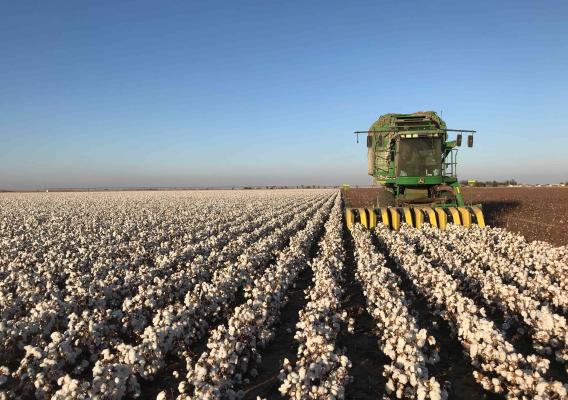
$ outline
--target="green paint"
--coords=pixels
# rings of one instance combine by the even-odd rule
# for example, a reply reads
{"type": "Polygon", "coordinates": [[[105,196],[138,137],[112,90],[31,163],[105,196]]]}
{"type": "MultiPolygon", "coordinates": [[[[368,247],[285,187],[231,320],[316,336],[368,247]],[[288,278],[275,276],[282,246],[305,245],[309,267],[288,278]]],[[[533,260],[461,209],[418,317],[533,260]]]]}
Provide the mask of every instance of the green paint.
{"type": "Polygon", "coordinates": [[[455,140],[448,141],[447,124],[434,112],[429,111],[410,114],[384,114],[370,127],[367,140],[368,154],[368,172],[373,178],[374,183],[382,185],[393,193],[397,203],[424,203],[443,207],[464,205],[464,201],[457,178],[455,156],[457,152],[455,140]],[[441,194],[451,198],[439,200],[441,194]],[[446,192],[441,192],[443,186],[446,186],[446,192]]]}

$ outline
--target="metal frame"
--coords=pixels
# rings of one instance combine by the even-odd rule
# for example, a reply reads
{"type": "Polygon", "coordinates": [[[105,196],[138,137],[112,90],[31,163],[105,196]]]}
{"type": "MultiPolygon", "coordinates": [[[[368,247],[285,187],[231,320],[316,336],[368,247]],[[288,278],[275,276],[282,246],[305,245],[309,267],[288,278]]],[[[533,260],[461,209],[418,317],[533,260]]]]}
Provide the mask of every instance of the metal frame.
{"type": "Polygon", "coordinates": [[[412,131],[414,130],[419,131],[422,133],[439,133],[440,131],[451,132],[470,133],[474,134],[477,132],[474,130],[452,129],[441,128],[431,129],[426,130],[418,129],[421,127],[389,127],[388,129],[382,130],[355,131],[352,133],[356,134],[356,142],[359,143],[359,134],[378,133],[387,133],[392,132],[394,133],[404,131],[412,131]]]}
{"type": "Polygon", "coordinates": [[[442,160],[442,176],[445,178],[457,178],[457,160],[458,148],[452,148],[446,155],[442,160]],[[449,173],[447,172],[449,168],[449,173]],[[449,156],[449,161],[448,159],[449,156]]]}

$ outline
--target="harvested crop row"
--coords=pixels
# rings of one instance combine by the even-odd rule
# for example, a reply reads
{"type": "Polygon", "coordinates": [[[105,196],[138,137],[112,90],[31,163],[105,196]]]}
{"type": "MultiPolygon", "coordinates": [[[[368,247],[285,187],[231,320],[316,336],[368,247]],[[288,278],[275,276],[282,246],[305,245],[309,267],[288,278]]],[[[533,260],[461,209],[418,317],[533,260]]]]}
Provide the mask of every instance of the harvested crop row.
{"type": "Polygon", "coordinates": [[[390,254],[397,263],[409,276],[420,292],[428,299],[437,312],[451,323],[460,342],[467,351],[473,366],[477,369],[474,373],[475,378],[485,389],[498,393],[505,393],[511,398],[522,398],[543,399],[553,397],[563,398],[568,395],[566,386],[557,381],[548,381],[543,377],[547,371],[550,362],[534,354],[526,357],[516,352],[512,344],[507,341],[502,332],[497,329],[494,324],[485,317],[485,310],[476,306],[473,301],[459,292],[458,285],[448,274],[435,267],[422,255],[415,254],[412,244],[380,224],[375,231],[379,240],[388,250],[390,254]]]}
{"type": "Polygon", "coordinates": [[[559,361],[564,362],[568,361],[568,351],[566,347],[566,339],[568,335],[568,326],[565,318],[552,312],[548,307],[542,305],[531,297],[518,290],[515,286],[503,283],[500,277],[492,272],[491,268],[486,267],[475,260],[470,260],[460,254],[466,253],[467,244],[453,240],[452,235],[429,226],[424,226],[424,230],[418,230],[403,226],[400,232],[406,241],[413,244],[418,251],[427,256],[431,263],[441,266],[459,282],[461,291],[473,297],[481,297],[488,306],[496,306],[508,315],[516,318],[520,317],[529,327],[537,351],[542,354],[550,354],[554,352],[559,361]]]}
{"type": "MultiPolygon", "coordinates": [[[[181,393],[178,399],[192,398],[197,399],[234,398],[238,395],[233,388],[241,382],[242,376],[247,370],[250,362],[254,360],[260,364],[260,351],[272,338],[274,325],[279,317],[279,311],[286,301],[286,292],[297,276],[307,265],[310,249],[327,216],[333,203],[331,201],[325,204],[308,223],[304,229],[291,238],[289,246],[279,255],[278,261],[267,269],[260,279],[252,283],[252,296],[248,301],[235,309],[226,326],[222,324],[212,332],[207,346],[209,351],[201,355],[194,367],[187,374],[188,383],[182,382],[179,389],[181,393]],[[185,395],[189,385],[193,390],[193,394],[185,395]]],[[[188,366],[191,366],[191,359],[188,359],[188,366]]]]}
{"type": "Polygon", "coordinates": [[[435,363],[439,358],[435,345],[435,339],[424,329],[419,329],[416,321],[409,311],[404,292],[400,289],[401,279],[385,266],[386,260],[376,249],[372,242],[370,233],[357,224],[352,233],[356,246],[357,270],[356,275],[364,291],[367,301],[368,310],[375,320],[379,330],[381,350],[392,360],[391,364],[385,366],[383,374],[387,380],[386,387],[387,393],[392,394],[397,398],[416,399],[422,400],[427,399],[438,400],[447,398],[447,393],[436,379],[430,376],[426,365],[435,363]]]}
{"type": "Polygon", "coordinates": [[[345,385],[351,380],[348,373],[351,366],[349,359],[334,345],[340,328],[346,324],[346,312],[342,310],[341,305],[345,252],[342,239],[342,200],[338,195],[325,228],[325,234],[319,245],[319,256],[310,263],[313,273],[313,286],[306,293],[309,300],[304,309],[300,311],[295,338],[299,345],[297,352],[297,363],[291,364],[286,358],[281,373],[282,384],[279,389],[281,394],[293,399],[344,399],[345,385]]]}

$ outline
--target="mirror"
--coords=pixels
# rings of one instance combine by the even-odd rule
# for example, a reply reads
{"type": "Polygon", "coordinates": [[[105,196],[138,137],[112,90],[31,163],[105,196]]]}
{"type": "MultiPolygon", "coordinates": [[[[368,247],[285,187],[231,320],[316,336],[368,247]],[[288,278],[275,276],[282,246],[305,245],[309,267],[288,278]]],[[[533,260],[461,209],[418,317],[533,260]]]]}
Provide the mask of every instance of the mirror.
{"type": "Polygon", "coordinates": [[[468,135],[468,147],[473,147],[473,135],[468,135]]]}
{"type": "Polygon", "coordinates": [[[460,132],[459,134],[457,134],[456,140],[456,144],[459,148],[461,146],[462,142],[462,135],[460,132]]]}

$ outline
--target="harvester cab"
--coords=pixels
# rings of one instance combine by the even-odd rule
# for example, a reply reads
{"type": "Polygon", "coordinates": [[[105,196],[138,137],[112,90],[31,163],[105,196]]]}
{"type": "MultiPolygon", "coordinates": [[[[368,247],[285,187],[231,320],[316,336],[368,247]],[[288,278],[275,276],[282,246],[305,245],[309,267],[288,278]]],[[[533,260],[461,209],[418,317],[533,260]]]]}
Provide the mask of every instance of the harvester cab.
{"type": "Polygon", "coordinates": [[[466,206],[457,177],[457,147],[461,146],[463,133],[468,134],[468,146],[473,147],[473,130],[448,129],[444,121],[433,111],[410,114],[385,114],[376,121],[368,131],[356,131],[357,141],[360,134],[367,134],[368,174],[373,177],[373,183],[382,186],[374,205],[363,208],[346,208],[346,222],[350,229],[356,221],[371,229],[379,222],[397,230],[403,221],[412,226],[419,228],[425,222],[444,230],[448,222],[469,227],[472,223],[485,226],[481,205],[466,206]],[[457,132],[456,139],[448,142],[448,132],[457,132]]]}

